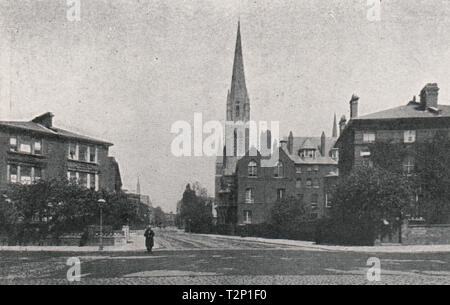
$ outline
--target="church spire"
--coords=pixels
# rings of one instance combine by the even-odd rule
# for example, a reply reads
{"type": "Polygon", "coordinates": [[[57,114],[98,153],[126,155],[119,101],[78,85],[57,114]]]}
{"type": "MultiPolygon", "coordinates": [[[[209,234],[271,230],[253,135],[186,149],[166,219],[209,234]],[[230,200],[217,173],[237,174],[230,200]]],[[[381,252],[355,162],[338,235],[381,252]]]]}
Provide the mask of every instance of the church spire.
{"type": "Polygon", "coordinates": [[[139,196],[141,192],[140,188],[140,184],[139,177],[138,175],[137,180],[136,192],[139,196]]]}
{"type": "Polygon", "coordinates": [[[336,118],[336,114],[334,114],[334,120],[333,125],[332,136],[333,138],[337,138],[337,125],[336,118]]]}
{"type": "Polygon", "coordinates": [[[240,21],[238,21],[238,25],[236,42],[235,49],[231,87],[229,100],[232,111],[232,117],[233,121],[239,121],[237,120],[248,121],[250,118],[250,108],[247,90],[245,80],[244,68],[242,52],[242,47],[240,29],[240,21]]]}

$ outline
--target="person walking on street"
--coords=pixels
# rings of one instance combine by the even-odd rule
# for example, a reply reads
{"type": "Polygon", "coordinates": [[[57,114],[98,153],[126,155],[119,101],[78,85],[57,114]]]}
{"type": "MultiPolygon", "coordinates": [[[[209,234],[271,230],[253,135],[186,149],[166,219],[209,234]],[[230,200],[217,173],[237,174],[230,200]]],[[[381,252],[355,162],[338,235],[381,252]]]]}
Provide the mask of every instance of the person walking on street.
{"type": "Polygon", "coordinates": [[[146,229],[144,234],[145,238],[145,242],[148,253],[152,253],[152,249],[154,245],[154,231],[150,229],[152,228],[149,225],[147,229],[146,229]]]}

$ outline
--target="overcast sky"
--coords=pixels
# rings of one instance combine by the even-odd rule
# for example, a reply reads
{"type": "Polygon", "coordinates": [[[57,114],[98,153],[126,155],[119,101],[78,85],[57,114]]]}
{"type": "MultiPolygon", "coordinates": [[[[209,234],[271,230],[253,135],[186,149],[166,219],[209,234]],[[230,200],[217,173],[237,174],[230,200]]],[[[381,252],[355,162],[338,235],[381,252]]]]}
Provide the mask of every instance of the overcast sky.
{"type": "Polygon", "coordinates": [[[367,20],[367,0],[254,1],[108,0],[81,0],[81,21],[70,22],[66,19],[67,0],[0,0],[0,120],[27,120],[47,111],[53,111],[55,125],[113,142],[111,153],[119,161],[124,187],[134,191],[139,174],[142,193],[149,194],[154,204],[173,211],[186,183],[198,180],[214,195],[214,158],[198,157],[174,157],[169,148],[175,135],[170,133],[170,127],[177,120],[193,121],[194,112],[202,113],[204,120],[224,120],[227,89],[230,85],[237,23],[240,16],[245,73],[251,106],[251,117],[255,120],[279,120],[282,136],[292,130],[295,136],[320,136],[322,130],[330,136],[334,114],[348,116],[350,96],[354,93],[360,96],[360,115],[407,103],[428,82],[437,82],[440,88],[439,103],[450,104],[450,2],[437,0],[384,0],[381,4],[381,21],[375,22],[367,20]]]}

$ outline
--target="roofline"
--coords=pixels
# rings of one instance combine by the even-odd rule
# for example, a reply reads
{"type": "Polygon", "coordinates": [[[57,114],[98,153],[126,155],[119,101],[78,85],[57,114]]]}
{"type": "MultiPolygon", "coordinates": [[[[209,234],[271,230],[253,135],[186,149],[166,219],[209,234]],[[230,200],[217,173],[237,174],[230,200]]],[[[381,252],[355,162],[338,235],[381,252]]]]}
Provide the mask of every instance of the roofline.
{"type": "MultiPolygon", "coordinates": [[[[113,146],[114,144],[113,143],[101,140],[83,138],[83,136],[77,137],[76,136],[62,135],[53,130],[49,129],[50,130],[48,133],[42,131],[29,129],[29,128],[18,126],[12,126],[0,121],[0,128],[3,128],[17,130],[29,131],[29,132],[43,135],[51,137],[56,137],[70,139],[76,139],[80,141],[94,143],[109,146],[113,146]],[[51,134],[50,132],[51,130],[52,132],[51,134]]],[[[28,122],[26,121],[17,121],[17,123],[28,122]]]]}

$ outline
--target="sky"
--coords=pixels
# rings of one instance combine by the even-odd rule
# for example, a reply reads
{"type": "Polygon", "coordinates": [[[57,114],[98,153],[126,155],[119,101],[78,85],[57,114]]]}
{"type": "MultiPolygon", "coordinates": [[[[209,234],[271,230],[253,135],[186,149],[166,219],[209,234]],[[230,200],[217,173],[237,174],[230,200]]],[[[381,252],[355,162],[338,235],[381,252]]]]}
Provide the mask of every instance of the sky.
{"type": "Polygon", "coordinates": [[[80,21],[67,20],[68,0],[0,0],[0,120],[28,120],[47,111],[54,112],[54,125],[115,143],[110,152],[119,162],[124,188],[134,191],[138,175],[142,193],[149,195],[154,206],[160,206],[166,211],[174,211],[187,183],[198,181],[214,195],[214,157],[175,157],[171,151],[171,144],[176,135],[170,132],[172,124],[181,120],[193,123],[194,113],[201,113],[204,121],[225,119],[226,94],[230,86],[237,24],[240,18],[245,73],[253,120],[280,121],[280,136],[293,132],[294,136],[319,136],[323,131],[330,136],[334,114],[349,116],[349,101],[352,94],[359,95],[359,114],[365,114],[405,104],[429,82],[437,82],[440,88],[439,104],[450,104],[450,2],[437,0],[382,0],[379,22],[367,19],[368,1],[364,0],[221,1],[143,0],[80,0],[80,21]]]}

